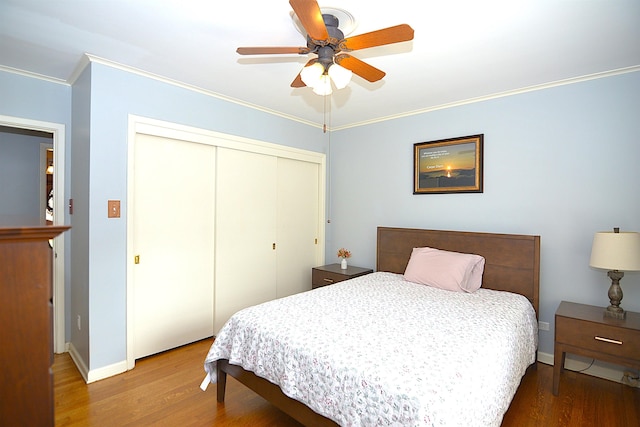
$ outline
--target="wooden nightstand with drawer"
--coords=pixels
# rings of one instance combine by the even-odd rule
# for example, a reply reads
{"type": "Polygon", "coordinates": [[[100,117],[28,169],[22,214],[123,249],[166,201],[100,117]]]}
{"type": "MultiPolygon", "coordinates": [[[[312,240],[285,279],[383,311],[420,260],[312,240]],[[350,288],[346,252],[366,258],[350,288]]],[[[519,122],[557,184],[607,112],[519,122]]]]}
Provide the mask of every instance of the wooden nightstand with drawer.
{"type": "Polygon", "coordinates": [[[312,289],[332,284],[367,274],[372,273],[373,269],[352,266],[348,266],[347,269],[342,269],[339,263],[312,268],[312,289]]]}
{"type": "Polygon", "coordinates": [[[562,301],[555,314],[555,339],[553,385],[553,394],[558,395],[560,376],[563,371],[566,353],[572,353],[633,368],[640,369],[640,313],[626,311],[626,319],[622,320],[604,316],[605,308],[562,301]]]}

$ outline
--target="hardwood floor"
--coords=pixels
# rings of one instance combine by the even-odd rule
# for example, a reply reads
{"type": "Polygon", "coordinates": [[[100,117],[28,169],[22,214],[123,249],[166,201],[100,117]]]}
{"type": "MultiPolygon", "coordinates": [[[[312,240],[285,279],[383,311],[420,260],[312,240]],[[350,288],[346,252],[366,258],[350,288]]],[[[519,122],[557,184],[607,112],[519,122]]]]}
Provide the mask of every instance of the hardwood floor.
{"type": "MultiPolygon", "coordinates": [[[[296,422],[230,377],[227,382],[227,391],[225,404],[217,404],[215,386],[210,385],[205,393],[198,387],[204,378],[203,361],[211,342],[206,340],[137,361],[135,369],[123,374],[86,385],[68,354],[56,355],[54,363],[55,403],[56,426],[250,426],[254,427],[271,426],[301,426],[296,422]]],[[[537,369],[529,369],[503,421],[505,427],[561,426],[566,427],[640,427],[640,389],[574,372],[566,372],[561,379],[559,397],[552,396],[552,367],[539,363],[537,369]]]]}

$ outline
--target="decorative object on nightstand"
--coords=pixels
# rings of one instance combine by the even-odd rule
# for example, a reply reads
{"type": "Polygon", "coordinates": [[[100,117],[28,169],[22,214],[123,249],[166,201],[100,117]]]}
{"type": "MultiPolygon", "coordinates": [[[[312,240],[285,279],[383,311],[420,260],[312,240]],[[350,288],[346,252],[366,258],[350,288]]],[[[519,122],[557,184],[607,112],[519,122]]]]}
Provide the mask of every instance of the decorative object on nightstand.
{"type": "Polygon", "coordinates": [[[342,269],[340,264],[336,263],[312,268],[312,289],[329,285],[353,278],[367,274],[372,273],[373,269],[352,266],[348,266],[346,269],[342,269]]]}
{"type": "Polygon", "coordinates": [[[590,266],[596,268],[609,270],[608,275],[612,282],[608,292],[610,304],[604,312],[605,316],[621,319],[625,319],[625,312],[620,305],[623,295],[619,282],[624,276],[623,271],[640,271],[640,233],[634,232],[620,232],[618,228],[614,228],[614,232],[597,232],[594,236],[590,261],[590,266]]]}
{"type": "Polygon", "coordinates": [[[344,248],[340,248],[337,253],[337,256],[342,259],[341,262],[341,269],[346,270],[348,267],[347,262],[347,258],[351,257],[351,252],[348,250],[344,248]]]}

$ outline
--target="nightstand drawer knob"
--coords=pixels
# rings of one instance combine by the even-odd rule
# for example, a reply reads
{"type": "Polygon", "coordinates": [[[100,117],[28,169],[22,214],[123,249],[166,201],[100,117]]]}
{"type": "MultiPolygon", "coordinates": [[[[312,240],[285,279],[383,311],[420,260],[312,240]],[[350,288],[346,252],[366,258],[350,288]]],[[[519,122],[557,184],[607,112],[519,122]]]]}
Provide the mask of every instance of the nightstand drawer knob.
{"type": "Polygon", "coordinates": [[[620,345],[624,344],[623,343],[622,341],[605,338],[597,336],[594,337],[594,338],[599,341],[620,345]]]}
{"type": "Polygon", "coordinates": [[[334,283],[334,280],[329,278],[324,278],[324,280],[323,278],[324,282],[330,283],[334,283]]]}

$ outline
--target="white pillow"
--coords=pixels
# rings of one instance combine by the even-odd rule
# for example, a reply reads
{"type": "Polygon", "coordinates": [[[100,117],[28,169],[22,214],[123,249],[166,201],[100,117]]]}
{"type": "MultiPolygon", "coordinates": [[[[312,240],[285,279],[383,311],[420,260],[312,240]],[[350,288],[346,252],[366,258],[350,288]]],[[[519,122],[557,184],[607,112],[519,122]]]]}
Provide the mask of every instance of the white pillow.
{"type": "Polygon", "coordinates": [[[404,278],[409,281],[451,291],[464,292],[473,292],[481,287],[485,261],[484,257],[477,255],[446,251],[427,247],[414,248],[404,274],[404,278]]]}

